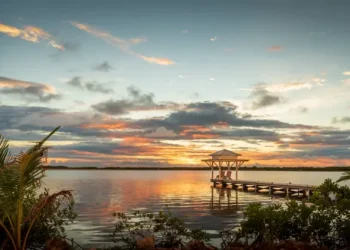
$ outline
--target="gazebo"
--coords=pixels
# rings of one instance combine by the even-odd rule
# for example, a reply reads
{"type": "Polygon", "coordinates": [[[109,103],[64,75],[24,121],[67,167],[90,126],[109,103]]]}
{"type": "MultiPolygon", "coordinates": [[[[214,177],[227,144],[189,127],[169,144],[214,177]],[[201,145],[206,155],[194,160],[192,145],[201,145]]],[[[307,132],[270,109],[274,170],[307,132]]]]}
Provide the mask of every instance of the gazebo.
{"type": "Polygon", "coordinates": [[[219,151],[218,151],[209,155],[210,157],[211,155],[211,159],[203,159],[202,161],[206,162],[206,163],[210,168],[211,166],[212,174],[212,180],[214,177],[214,167],[218,167],[219,169],[219,178],[221,179],[223,178],[221,169],[223,168],[221,167],[227,167],[228,171],[229,169],[230,171],[231,167],[235,167],[236,173],[236,180],[238,180],[238,171],[239,167],[243,165],[243,163],[249,161],[249,159],[243,159],[238,157],[242,154],[238,154],[229,150],[224,149],[219,151]]]}

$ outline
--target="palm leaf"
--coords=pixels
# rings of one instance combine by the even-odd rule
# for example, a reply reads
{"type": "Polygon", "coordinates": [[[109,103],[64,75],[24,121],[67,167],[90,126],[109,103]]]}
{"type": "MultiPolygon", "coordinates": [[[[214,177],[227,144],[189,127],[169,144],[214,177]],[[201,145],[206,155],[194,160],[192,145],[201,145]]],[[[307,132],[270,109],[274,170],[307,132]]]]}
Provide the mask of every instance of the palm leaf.
{"type": "Polygon", "coordinates": [[[10,157],[11,159],[9,147],[8,140],[4,138],[4,136],[0,134],[0,168],[4,167],[6,165],[10,162],[10,157]]]}
{"type": "Polygon", "coordinates": [[[24,222],[29,222],[29,227],[26,233],[23,243],[23,249],[25,249],[27,240],[32,227],[39,216],[42,209],[54,203],[59,198],[67,200],[68,202],[72,202],[74,201],[73,197],[72,192],[71,190],[63,190],[61,191],[48,196],[43,197],[33,208],[29,214],[25,219],[24,222]]]}
{"type": "Polygon", "coordinates": [[[345,171],[347,172],[342,173],[342,175],[337,181],[337,182],[341,182],[350,180],[350,171],[345,171]]]}
{"type": "Polygon", "coordinates": [[[14,157],[10,157],[8,141],[1,136],[0,137],[0,209],[2,216],[5,216],[10,221],[12,229],[12,235],[8,236],[16,240],[16,248],[21,250],[21,232],[24,218],[23,203],[26,197],[33,196],[37,188],[41,185],[41,181],[44,176],[43,162],[46,158],[48,147],[43,147],[44,143],[61,127],[57,127],[46,137],[25,152],[20,153],[14,157]]]}

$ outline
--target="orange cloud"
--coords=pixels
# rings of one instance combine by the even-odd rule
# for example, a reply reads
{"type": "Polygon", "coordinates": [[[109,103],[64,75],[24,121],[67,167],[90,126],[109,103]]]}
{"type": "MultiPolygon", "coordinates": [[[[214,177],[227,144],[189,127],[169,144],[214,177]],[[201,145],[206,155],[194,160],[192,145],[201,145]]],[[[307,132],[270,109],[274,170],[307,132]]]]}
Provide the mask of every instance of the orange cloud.
{"type": "Polygon", "coordinates": [[[283,50],[283,47],[281,46],[275,45],[273,46],[272,46],[266,49],[270,52],[279,52],[283,50]]]}
{"type": "Polygon", "coordinates": [[[24,26],[24,28],[23,29],[19,29],[15,27],[6,25],[0,23],[0,33],[4,33],[10,37],[18,37],[22,39],[30,42],[37,43],[41,41],[42,40],[48,40],[49,45],[50,45],[55,48],[61,50],[65,50],[64,46],[57,43],[55,37],[50,34],[44,30],[40,28],[33,26],[24,26]]]}
{"type": "Polygon", "coordinates": [[[162,65],[170,65],[174,64],[174,61],[171,60],[167,58],[148,57],[146,56],[140,55],[140,58],[150,63],[152,63],[162,65]]]}
{"type": "Polygon", "coordinates": [[[147,38],[145,37],[136,37],[138,38],[133,38],[129,39],[130,42],[134,44],[144,43],[147,42],[147,38]]]}
{"type": "Polygon", "coordinates": [[[113,130],[118,129],[125,129],[129,128],[129,124],[126,122],[122,121],[118,121],[118,122],[102,124],[84,124],[80,127],[83,128],[100,129],[109,129],[113,130]]]}
{"type": "Polygon", "coordinates": [[[123,139],[123,143],[127,144],[136,145],[144,144],[148,144],[152,142],[152,140],[147,138],[134,136],[129,136],[131,137],[124,137],[123,139]]]}
{"type": "Polygon", "coordinates": [[[36,88],[40,88],[43,92],[51,94],[55,94],[56,92],[55,88],[49,85],[45,84],[32,82],[24,81],[19,80],[10,78],[2,77],[0,77],[0,88],[7,88],[11,89],[16,88],[26,88],[31,87],[36,88]]]}
{"type": "Polygon", "coordinates": [[[175,62],[170,59],[166,58],[149,57],[136,52],[135,52],[129,48],[133,44],[137,44],[142,42],[146,42],[148,40],[145,38],[132,38],[128,40],[123,39],[116,37],[109,33],[95,28],[89,25],[76,22],[70,22],[73,26],[88,33],[105,41],[105,42],[117,47],[122,51],[137,57],[147,62],[156,64],[161,65],[171,65],[175,63],[175,62]]]}

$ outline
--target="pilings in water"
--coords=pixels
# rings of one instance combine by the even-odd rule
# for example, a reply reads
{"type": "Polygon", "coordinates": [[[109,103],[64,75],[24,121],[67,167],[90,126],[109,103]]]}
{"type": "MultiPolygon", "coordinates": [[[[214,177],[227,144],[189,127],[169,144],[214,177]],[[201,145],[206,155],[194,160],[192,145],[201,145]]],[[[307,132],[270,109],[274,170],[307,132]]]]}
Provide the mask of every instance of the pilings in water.
{"type": "Polygon", "coordinates": [[[253,191],[257,193],[267,193],[270,195],[279,195],[289,197],[300,197],[309,198],[314,190],[316,186],[299,184],[285,183],[264,182],[254,181],[242,180],[220,179],[211,179],[214,185],[215,186],[219,185],[226,188],[230,186],[234,189],[246,191],[253,191]]]}

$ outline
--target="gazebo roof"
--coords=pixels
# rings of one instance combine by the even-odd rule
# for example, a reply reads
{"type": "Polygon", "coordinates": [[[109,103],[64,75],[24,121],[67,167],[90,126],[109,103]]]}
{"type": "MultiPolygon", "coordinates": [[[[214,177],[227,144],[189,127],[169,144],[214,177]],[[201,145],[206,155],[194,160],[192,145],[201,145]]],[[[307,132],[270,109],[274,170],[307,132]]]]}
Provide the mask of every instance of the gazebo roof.
{"type": "Polygon", "coordinates": [[[216,152],[209,155],[210,156],[241,156],[241,154],[238,154],[229,150],[223,149],[221,150],[216,152]]]}

